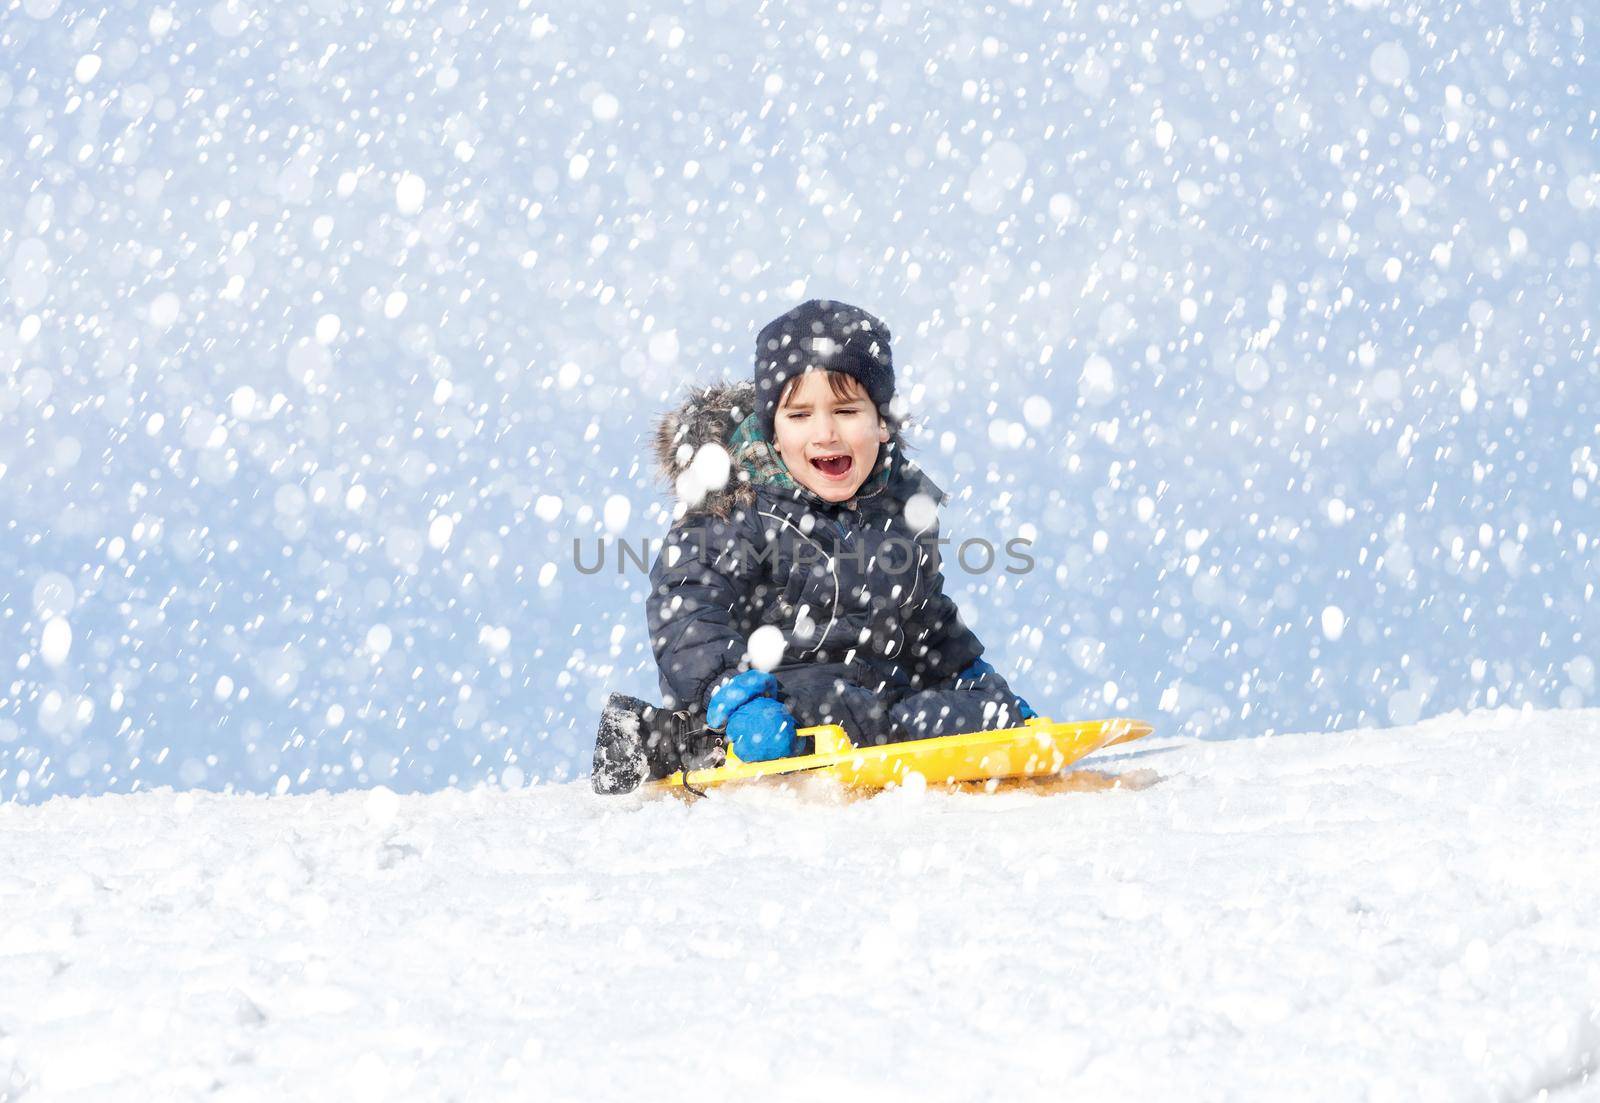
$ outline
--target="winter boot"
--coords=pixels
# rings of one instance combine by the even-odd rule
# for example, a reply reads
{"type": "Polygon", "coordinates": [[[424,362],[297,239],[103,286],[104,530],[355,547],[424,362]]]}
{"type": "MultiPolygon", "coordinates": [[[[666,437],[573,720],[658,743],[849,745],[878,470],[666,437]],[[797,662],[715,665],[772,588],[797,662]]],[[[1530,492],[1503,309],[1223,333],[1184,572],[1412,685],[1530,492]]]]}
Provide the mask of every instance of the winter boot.
{"type": "Polygon", "coordinates": [[[726,759],[721,736],[705,728],[702,716],[687,710],[670,711],[625,694],[612,693],[603,708],[596,738],[592,778],[594,791],[603,795],[632,791],[647,779],[658,780],[676,772],[720,765],[726,759]]]}

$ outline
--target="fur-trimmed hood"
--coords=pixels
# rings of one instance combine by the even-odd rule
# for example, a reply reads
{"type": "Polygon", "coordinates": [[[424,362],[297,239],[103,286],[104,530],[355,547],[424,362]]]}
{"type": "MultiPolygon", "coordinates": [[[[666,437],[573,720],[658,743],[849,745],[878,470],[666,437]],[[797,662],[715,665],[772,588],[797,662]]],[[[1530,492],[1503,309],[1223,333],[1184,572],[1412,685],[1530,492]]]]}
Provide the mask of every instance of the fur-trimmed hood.
{"type": "MultiPolygon", "coordinates": [[[[684,501],[686,514],[706,514],[726,520],[735,509],[753,506],[757,495],[749,466],[731,453],[733,439],[755,408],[755,385],[751,382],[726,382],[691,388],[683,404],[659,417],[654,430],[654,449],[656,464],[676,500],[684,501]]],[[[903,500],[920,491],[941,504],[948,498],[906,454],[906,445],[899,432],[894,430],[879,462],[893,465],[883,492],[903,500]]],[[[802,487],[796,493],[820,504],[828,504],[802,487]]]]}

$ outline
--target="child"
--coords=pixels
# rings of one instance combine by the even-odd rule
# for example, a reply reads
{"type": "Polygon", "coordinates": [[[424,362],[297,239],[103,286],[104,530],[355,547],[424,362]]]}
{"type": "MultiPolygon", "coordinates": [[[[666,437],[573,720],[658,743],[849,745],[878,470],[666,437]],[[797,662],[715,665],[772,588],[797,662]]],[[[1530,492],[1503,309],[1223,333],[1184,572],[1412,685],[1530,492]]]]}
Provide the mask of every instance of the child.
{"type": "Polygon", "coordinates": [[[679,492],[681,513],[652,569],[647,617],[665,708],[614,693],[601,722],[593,780],[597,792],[626,791],[644,780],[720,761],[724,740],[747,762],[808,752],[796,729],[838,722],[858,746],[1013,726],[1035,714],[982,657],[984,646],[961,621],[941,576],[936,507],[947,496],[909,459],[890,405],[894,382],[889,329],[869,312],[838,302],[812,299],[769,323],[758,335],[754,382],[696,388],[681,409],[663,418],[655,434],[658,463],[679,492]]]}

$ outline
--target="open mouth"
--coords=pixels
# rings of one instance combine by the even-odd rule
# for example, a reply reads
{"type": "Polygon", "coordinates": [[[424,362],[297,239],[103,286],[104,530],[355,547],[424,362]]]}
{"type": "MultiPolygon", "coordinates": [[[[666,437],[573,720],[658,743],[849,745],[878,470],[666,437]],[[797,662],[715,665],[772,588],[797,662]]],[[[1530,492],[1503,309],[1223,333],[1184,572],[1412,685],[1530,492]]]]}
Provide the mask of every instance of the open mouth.
{"type": "Polygon", "coordinates": [[[847,454],[815,458],[810,461],[812,466],[829,479],[844,479],[849,473],[853,465],[853,458],[847,454]]]}

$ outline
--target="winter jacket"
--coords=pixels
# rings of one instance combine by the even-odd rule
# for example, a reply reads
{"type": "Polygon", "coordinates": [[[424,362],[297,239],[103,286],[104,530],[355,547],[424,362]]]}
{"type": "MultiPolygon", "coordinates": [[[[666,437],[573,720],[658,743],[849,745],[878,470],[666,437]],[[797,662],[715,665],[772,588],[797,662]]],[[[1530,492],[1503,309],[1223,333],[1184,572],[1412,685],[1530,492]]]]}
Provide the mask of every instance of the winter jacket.
{"type": "Polygon", "coordinates": [[[783,656],[772,672],[787,690],[826,675],[892,700],[947,683],[985,650],[943,590],[936,507],[948,497],[911,461],[897,433],[880,448],[878,462],[853,500],[831,504],[793,481],[752,417],[754,386],[742,382],[694,389],[682,407],[660,419],[654,441],[659,468],[678,490],[681,511],[652,567],[646,617],[666,705],[703,711],[710,693],[725,678],[751,666],[746,648],[754,630],[768,624],[782,632],[783,656]],[[727,481],[705,490],[700,481],[718,481],[726,468],[727,481]]]}

